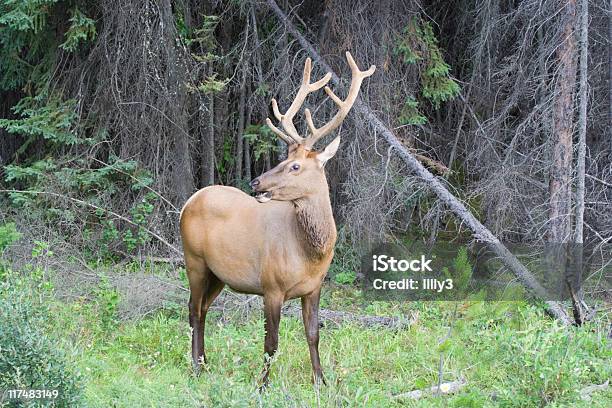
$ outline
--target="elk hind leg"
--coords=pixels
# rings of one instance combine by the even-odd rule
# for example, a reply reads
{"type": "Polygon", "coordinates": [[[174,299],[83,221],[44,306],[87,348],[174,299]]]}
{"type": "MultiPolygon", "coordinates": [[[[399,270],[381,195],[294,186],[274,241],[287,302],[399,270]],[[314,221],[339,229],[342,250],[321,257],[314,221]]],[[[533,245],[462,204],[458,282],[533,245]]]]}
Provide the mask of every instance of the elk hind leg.
{"type": "Polygon", "coordinates": [[[205,343],[204,339],[205,335],[205,330],[206,316],[209,309],[212,303],[219,294],[224,287],[226,285],[219,279],[209,270],[206,290],[202,300],[201,311],[201,317],[200,321],[202,336],[202,359],[204,363],[207,363],[206,355],[205,350],[205,343]]]}
{"type": "Polygon", "coordinates": [[[190,289],[189,310],[189,321],[191,329],[192,345],[192,359],[194,370],[198,375],[201,364],[205,363],[205,358],[203,344],[203,328],[202,319],[203,315],[202,310],[202,306],[208,287],[208,283],[211,274],[204,260],[198,257],[190,257],[186,256],[185,259],[187,275],[190,289]]]}

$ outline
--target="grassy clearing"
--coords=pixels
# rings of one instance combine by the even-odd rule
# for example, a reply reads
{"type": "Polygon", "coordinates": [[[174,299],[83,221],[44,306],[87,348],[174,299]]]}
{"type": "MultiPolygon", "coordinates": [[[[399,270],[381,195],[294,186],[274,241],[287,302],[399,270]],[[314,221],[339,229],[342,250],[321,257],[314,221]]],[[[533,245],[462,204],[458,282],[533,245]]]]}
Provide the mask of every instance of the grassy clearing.
{"type": "Polygon", "coordinates": [[[577,407],[612,407],[612,393],[605,391],[594,394],[592,401],[581,401],[578,391],[586,385],[604,383],[611,375],[611,350],[606,343],[606,322],[599,321],[582,328],[563,328],[543,315],[537,307],[519,303],[457,303],[457,316],[450,338],[441,343],[455,310],[455,303],[415,303],[401,305],[379,302],[362,307],[356,290],[326,286],[322,304],[329,308],[358,310],[363,309],[370,313],[397,315],[409,310],[418,313],[419,320],[409,329],[398,331],[381,328],[365,328],[350,324],[323,328],[321,334],[321,358],[328,384],[317,394],[310,380],[311,370],[302,324],[297,318],[286,317],[281,320],[280,349],[273,365],[271,389],[261,396],[255,391],[263,360],[263,320],[256,316],[235,316],[220,321],[220,313],[210,313],[206,333],[206,343],[209,365],[199,378],[192,377],[189,358],[189,328],[183,306],[172,307],[137,322],[117,322],[112,319],[113,298],[103,292],[95,302],[54,303],[54,320],[49,327],[63,338],[63,345],[72,355],[85,380],[87,401],[94,407],[174,406],[245,407],[321,406],[510,407],[566,406],[577,407]],[[392,397],[403,392],[430,387],[437,382],[439,359],[443,355],[445,382],[464,378],[468,384],[459,394],[415,401],[392,397]]]}

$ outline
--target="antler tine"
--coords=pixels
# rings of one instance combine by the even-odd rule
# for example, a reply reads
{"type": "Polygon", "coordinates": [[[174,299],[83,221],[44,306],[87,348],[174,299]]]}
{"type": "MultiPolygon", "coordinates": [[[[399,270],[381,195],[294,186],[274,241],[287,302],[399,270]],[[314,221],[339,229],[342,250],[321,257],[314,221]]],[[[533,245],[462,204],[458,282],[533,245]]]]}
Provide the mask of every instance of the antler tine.
{"type": "Polygon", "coordinates": [[[338,128],[352,107],[357,97],[363,80],[374,73],[376,66],[372,65],[367,71],[361,71],[354,60],[350,52],[346,52],[346,57],[352,73],[352,78],[350,87],[346,99],[343,101],[333,93],[333,91],[326,85],[324,89],[328,96],[332,99],[339,109],[335,116],[326,124],[320,128],[315,128],[309,109],[305,111],[306,120],[311,134],[305,141],[305,146],[309,149],[321,138],[338,128]]]}
{"type": "Polygon", "coordinates": [[[283,116],[280,112],[278,108],[278,105],[276,99],[273,98],[271,101],[272,105],[273,112],[275,116],[278,121],[281,121],[283,116]]]}
{"type": "Polygon", "coordinates": [[[284,141],[288,144],[292,144],[297,142],[295,140],[287,135],[275,126],[269,118],[266,118],[266,123],[269,128],[278,136],[284,141]]]}
{"type": "Polygon", "coordinates": [[[271,120],[267,117],[266,122],[273,132],[289,144],[296,143],[304,143],[305,139],[299,136],[294,124],[293,119],[303,104],[308,94],[321,88],[327,84],[331,78],[331,73],[326,74],[325,76],[316,82],[310,83],[312,64],[311,58],[307,58],[304,65],[303,76],[302,83],[291,105],[284,115],[280,112],[276,99],[272,99],[272,107],[274,115],[281,125],[285,133],[272,124],[271,120]]]}

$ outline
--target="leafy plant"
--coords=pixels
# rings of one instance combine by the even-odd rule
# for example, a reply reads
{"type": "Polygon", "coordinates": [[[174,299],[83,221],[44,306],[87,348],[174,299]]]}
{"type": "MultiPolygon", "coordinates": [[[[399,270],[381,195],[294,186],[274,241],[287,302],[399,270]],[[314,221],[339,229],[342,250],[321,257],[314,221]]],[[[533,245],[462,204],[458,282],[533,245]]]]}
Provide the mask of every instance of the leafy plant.
{"type": "Polygon", "coordinates": [[[433,28],[429,22],[422,22],[421,29],[422,39],[426,47],[429,52],[429,56],[425,70],[422,75],[422,95],[431,102],[437,109],[441,102],[445,102],[459,95],[460,87],[450,76],[450,67],[443,59],[441,50],[438,45],[438,41],[433,32],[433,28]]]}
{"type": "Polygon", "coordinates": [[[398,120],[401,125],[422,125],[427,123],[427,118],[421,114],[418,108],[419,104],[413,97],[407,97],[405,102],[400,113],[398,120]]]}
{"type": "Polygon", "coordinates": [[[233,154],[233,143],[232,138],[226,137],[223,142],[222,149],[222,153],[221,158],[215,161],[216,167],[221,176],[224,177],[227,173],[232,165],[234,164],[235,158],[233,154]]]}
{"type": "Polygon", "coordinates": [[[41,87],[48,76],[53,62],[56,48],[56,37],[48,23],[49,17],[52,13],[57,0],[25,0],[21,1],[0,1],[0,45],[0,90],[13,90],[26,86],[41,87]]]}
{"type": "MultiPolygon", "coordinates": [[[[459,94],[460,88],[456,81],[450,77],[450,66],[445,62],[431,23],[420,18],[413,18],[404,30],[403,34],[398,40],[395,47],[395,54],[401,57],[403,62],[410,65],[414,64],[418,66],[419,70],[421,86],[421,95],[432,104],[435,109],[439,108],[442,103],[454,98],[459,94]]],[[[410,110],[416,107],[407,106],[410,110]]]]}
{"type": "Polygon", "coordinates": [[[345,284],[350,285],[354,284],[354,283],[356,279],[356,275],[354,271],[342,271],[334,274],[334,279],[336,283],[341,284],[345,284]]]}
{"type": "Polygon", "coordinates": [[[468,257],[467,247],[463,246],[459,248],[459,249],[453,261],[452,270],[445,266],[442,271],[445,277],[453,280],[453,284],[454,290],[458,293],[465,294],[470,283],[472,275],[473,269],[468,257]]]}
{"type": "Polygon", "coordinates": [[[9,133],[22,135],[26,137],[26,141],[21,145],[18,153],[22,153],[33,143],[41,139],[49,141],[58,145],[64,145],[71,146],[81,142],[73,130],[76,117],[75,106],[76,100],[61,101],[58,96],[47,97],[43,95],[22,98],[12,109],[14,113],[20,115],[20,119],[0,119],[0,128],[4,128],[9,133]]]}
{"type": "Polygon", "coordinates": [[[195,86],[188,84],[187,88],[192,92],[198,91],[204,94],[213,94],[221,92],[229,82],[229,79],[225,79],[221,80],[217,79],[217,73],[213,73],[213,74],[209,76],[202,82],[195,86]]]}
{"type": "Polygon", "coordinates": [[[116,322],[117,310],[120,300],[120,296],[116,289],[111,285],[107,277],[103,276],[98,287],[95,291],[95,302],[97,306],[98,312],[97,314],[99,319],[100,325],[103,330],[109,330],[116,322]]]}
{"type": "Polygon", "coordinates": [[[8,223],[0,226],[0,257],[8,247],[15,242],[20,239],[21,235],[17,230],[14,223],[8,223]]]}
{"type": "MultiPolygon", "coordinates": [[[[47,336],[44,330],[51,318],[51,313],[44,303],[40,303],[36,294],[24,281],[9,273],[8,278],[0,282],[0,389],[50,389],[58,390],[58,397],[53,400],[53,406],[62,407],[82,406],[84,402],[81,377],[71,366],[65,353],[57,346],[57,342],[47,336]]],[[[42,400],[29,406],[47,406],[50,401],[42,400]]]]}
{"type": "Polygon", "coordinates": [[[280,152],[280,149],[276,141],[276,137],[270,128],[265,125],[259,125],[251,124],[246,127],[243,137],[246,140],[253,146],[253,153],[256,160],[258,160],[263,156],[267,154],[269,155],[280,152]]]}
{"type": "Polygon", "coordinates": [[[60,45],[60,48],[74,53],[82,43],[95,40],[96,32],[95,21],[84,14],[76,7],[70,11],[71,16],[69,20],[71,24],[66,34],[66,41],[60,45]]]}
{"type": "Polygon", "coordinates": [[[338,234],[338,239],[336,244],[334,257],[331,265],[330,266],[329,273],[336,283],[350,285],[354,284],[357,278],[356,273],[360,268],[360,259],[359,254],[350,240],[344,227],[340,227],[338,234]]]}

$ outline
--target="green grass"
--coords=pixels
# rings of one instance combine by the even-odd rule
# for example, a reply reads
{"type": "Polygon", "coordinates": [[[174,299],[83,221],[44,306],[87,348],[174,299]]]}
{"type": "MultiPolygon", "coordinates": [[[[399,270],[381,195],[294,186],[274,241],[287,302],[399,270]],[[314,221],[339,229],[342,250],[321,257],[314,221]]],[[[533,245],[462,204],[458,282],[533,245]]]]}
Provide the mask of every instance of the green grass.
{"type": "Polygon", "coordinates": [[[295,406],[326,406],[505,407],[606,407],[612,405],[612,392],[600,390],[589,402],[580,400],[578,391],[587,385],[604,383],[611,375],[611,349],[606,343],[606,322],[598,321],[581,328],[564,328],[548,318],[536,307],[518,303],[457,303],[457,318],[449,339],[442,344],[455,309],[455,303],[421,303],[396,304],[384,301],[362,306],[358,292],[353,289],[326,286],[322,302],[328,308],[392,315],[409,312],[418,314],[418,321],[408,329],[396,331],[379,327],[365,328],[352,324],[328,325],[321,330],[321,359],[328,385],[321,387],[318,396],[311,382],[311,369],[301,321],[288,317],[281,319],[280,348],[272,367],[271,388],[261,395],[255,390],[263,361],[263,320],[259,317],[234,316],[220,321],[218,313],[210,313],[206,330],[206,347],[209,364],[198,379],[192,375],[189,357],[190,340],[185,308],[171,308],[137,322],[110,322],[99,318],[99,312],[108,313],[108,304],[96,302],[55,303],[55,321],[49,326],[64,338],[63,345],[73,356],[85,379],[87,403],[94,407],[167,407],[204,406],[208,407],[295,406]],[[393,397],[399,394],[436,385],[441,352],[444,360],[444,381],[465,379],[468,385],[457,394],[414,401],[393,397]]]}

